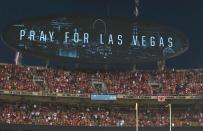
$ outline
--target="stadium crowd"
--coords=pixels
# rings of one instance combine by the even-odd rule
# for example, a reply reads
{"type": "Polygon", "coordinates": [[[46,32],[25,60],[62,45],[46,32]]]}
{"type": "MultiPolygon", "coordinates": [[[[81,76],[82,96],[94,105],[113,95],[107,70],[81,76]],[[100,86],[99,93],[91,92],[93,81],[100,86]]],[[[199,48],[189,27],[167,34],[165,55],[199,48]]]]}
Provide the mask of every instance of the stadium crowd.
{"type": "Polygon", "coordinates": [[[101,82],[105,85],[102,92],[106,91],[107,93],[112,94],[121,94],[142,96],[145,95],[199,95],[203,90],[203,70],[175,70],[153,71],[137,71],[115,72],[93,72],[71,71],[67,71],[61,70],[40,68],[38,67],[21,66],[6,64],[5,65],[1,64],[0,67],[0,88],[6,90],[11,90],[34,91],[42,91],[67,93],[74,94],[91,93],[95,93],[98,91],[95,87],[93,83],[96,82],[101,82]]]}
{"type": "MultiPolygon", "coordinates": [[[[59,105],[45,104],[25,104],[19,103],[15,104],[1,103],[0,110],[0,124],[22,124],[45,125],[52,125],[75,126],[92,126],[113,127],[117,126],[128,127],[134,127],[136,122],[135,111],[131,109],[120,110],[122,108],[102,107],[80,107],[68,106],[57,104],[59,105]]],[[[139,127],[165,127],[169,126],[169,118],[167,109],[161,108],[150,108],[146,109],[146,107],[139,109],[139,127]]],[[[180,108],[181,109],[174,109],[172,117],[172,125],[176,127],[191,126],[203,126],[203,113],[194,109],[192,110],[190,109],[188,110],[180,108]]]]}

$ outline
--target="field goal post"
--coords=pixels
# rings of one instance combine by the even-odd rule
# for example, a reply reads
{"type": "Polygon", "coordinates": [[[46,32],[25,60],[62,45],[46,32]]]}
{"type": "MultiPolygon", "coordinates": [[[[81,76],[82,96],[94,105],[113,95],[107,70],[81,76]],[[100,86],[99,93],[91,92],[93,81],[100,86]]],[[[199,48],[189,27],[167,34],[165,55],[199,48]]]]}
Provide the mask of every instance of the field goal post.
{"type": "MultiPolygon", "coordinates": [[[[136,131],[139,131],[139,113],[138,104],[136,101],[135,108],[136,114],[135,112],[136,120],[136,131]]],[[[169,108],[169,131],[172,131],[172,108],[171,104],[167,104],[169,105],[165,106],[169,108]]]]}
{"type": "Polygon", "coordinates": [[[138,104],[137,101],[135,106],[136,116],[136,131],[140,130],[139,129],[139,122],[138,124],[139,120],[138,109],[138,104]]]}

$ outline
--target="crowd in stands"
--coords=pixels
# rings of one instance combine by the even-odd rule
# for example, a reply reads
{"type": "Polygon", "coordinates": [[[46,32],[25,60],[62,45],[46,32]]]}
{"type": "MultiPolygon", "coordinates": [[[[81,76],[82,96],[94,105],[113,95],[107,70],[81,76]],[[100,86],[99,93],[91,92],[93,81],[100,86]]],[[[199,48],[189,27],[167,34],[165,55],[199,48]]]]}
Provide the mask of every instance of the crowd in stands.
{"type": "MultiPolygon", "coordinates": [[[[136,120],[135,111],[131,109],[120,110],[122,108],[104,107],[83,107],[79,106],[75,107],[73,106],[45,104],[25,104],[19,103],[15,104],[1,103],[0,108],[0,124],[22,124],[45,125],[52,125],[75,126],[87,126],[118,127],[122,126],[123,127],[136,127],[136,120]]],[[[169,114],[167,108],[150,108],[146,109],[146,108],[139,108],[139,127],[169,127],[169,114]]],[[[177,109],[173,109],[172,118],[172,126],[176,127],[193,126],[203,126],[203,115],[202,110],[191,110],[179,108],[177,109]]]]}
{"type": "MultiPolygon", "coordinates": [[[[33,92],[39,92],[44,91],[54,93],[85,94],[94,93],[134,95],[139,96],[164,95],[168,96],[171,95],[200,95],[203,90],[203,69],[174,70],[154,71],[141,71],[139,70],[122,72],[122,71],[115,72],[109,71],[97,72],[73,71],[50,69],[38,67],[24,66],[20,66],[8,64],[0,64],[0,90],[7,90],[11,91],[13,90],[33,92]]],[[[19,103],[15,104],[11,103],[0,103],[0,124],[23,124],[46,125],[86,126],[106,126],[104,127],[115,126],[134,127],[136,122],[135,112],[134,108],[127,108],[127,109],[108,107],[91,107],[71,106],[56,104],[57,105],[49,104],[31,104],[19,103]]],[[[139,108],[139,127],[164,127],[169,126],[169,113],[166,107],[164,108],[143,108],[139,108]]],[[[172,115],[172,126],[178,127],[187,126],[203,126],[203,109],[196,109],[174,108],[172,115]]]]}
{"type": "Polygon", "coordinates": [[[60,93],[80,94],[85,93],[96,93],[98,90],[93,83],[98,82],[103,83],[102,90],[100,92],[105,92],[111,94],[120,94],[141,96],[154,95],[199,95],[203,90],[203,70],[175,70],[153,71],[137,71],[115,72],[93,72],[71,71],[61,70],[41,68],[37,67],[21,66],[7,64],[3,65],[1,63],[0,68],[0,89],[9,90],[34,91],[44,91],[60,93]]]}

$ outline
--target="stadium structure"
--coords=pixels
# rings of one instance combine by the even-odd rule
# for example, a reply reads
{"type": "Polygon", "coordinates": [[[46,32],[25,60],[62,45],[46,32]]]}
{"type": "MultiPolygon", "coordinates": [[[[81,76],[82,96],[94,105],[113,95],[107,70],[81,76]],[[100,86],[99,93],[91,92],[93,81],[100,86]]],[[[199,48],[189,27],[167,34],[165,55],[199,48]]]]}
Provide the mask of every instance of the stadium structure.
{"type": "Polygon", "coordinates": [[[6,45],[17,51],[16,55],[15,64],[0,63],[0,130],[24,131],[59,130],[78,130],[82,131],[86,130],[91,131],[95,130],[142,131],[177,131],[182,130],[186,131],[195,130],[202,131],[203,121],[203,69],[192,69],[168,70],[164,68],[166,59],[178,56],[188,50],[189,46],[188,38],[182,33],[170,27],[143,21],[138,19],[138,11],[139,1],[135,0],[135,5],[134,18],[102,17],[53,16],[55,17],[32,18],[26,19],[7,26],[2,34],[2,39],[6,45]],[[99,71],[87,70],[89,71],[71,70],[67,70],[44,67],[22,65],[20,59],[24,54],[29,54],[44,58],[48,61],[55,60],[80,64],[86,63],[90,64],[99,63],[105,64],[138,63],[153,61],[157,62],[158,68],[154,70],[110,71],[110,70],[99,71]]]}

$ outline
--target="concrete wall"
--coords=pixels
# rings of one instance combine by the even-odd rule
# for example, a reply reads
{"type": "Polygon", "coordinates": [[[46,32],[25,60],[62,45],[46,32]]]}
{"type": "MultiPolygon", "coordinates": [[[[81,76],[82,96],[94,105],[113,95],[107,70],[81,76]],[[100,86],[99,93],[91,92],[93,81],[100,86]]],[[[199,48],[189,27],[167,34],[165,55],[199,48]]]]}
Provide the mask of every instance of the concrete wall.
{"type": "MultiPolygon", "coordinates": [[[[51,126],[27,125],[5,125],[1,124],[0,127],[0,131],[136,131],[136,129],[135,128],[119,127],[77,127],[59,126],[51,126]]],[[[171,131],[203,131],[203,127],[180,127],[176,127],[171,129],[173,130],[171,131]]],[[[139,128],[139,131],[169,131],[169,127],[165,127],[161,128],[151,127],[153,128],[139,128]]]]}

